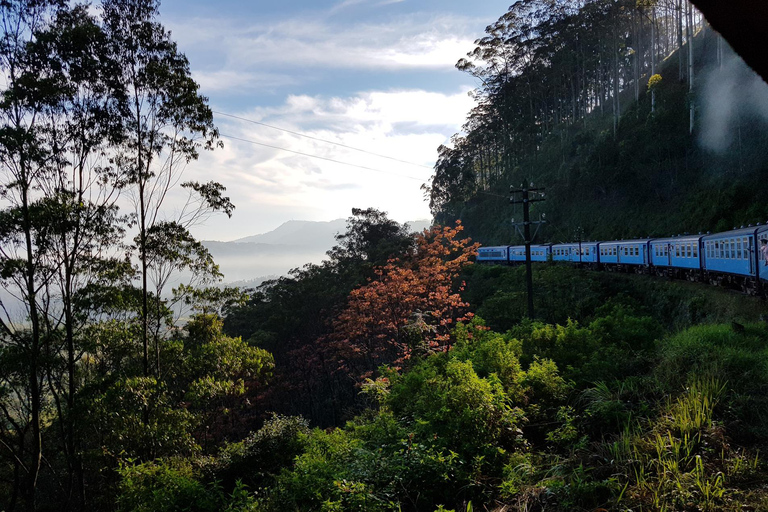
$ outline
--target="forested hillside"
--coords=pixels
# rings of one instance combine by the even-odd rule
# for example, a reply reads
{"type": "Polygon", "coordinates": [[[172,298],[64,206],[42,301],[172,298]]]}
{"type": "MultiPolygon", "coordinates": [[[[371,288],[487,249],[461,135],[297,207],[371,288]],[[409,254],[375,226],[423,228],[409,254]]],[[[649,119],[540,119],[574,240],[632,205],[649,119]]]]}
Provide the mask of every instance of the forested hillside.
{"type": "Polygon", "coordinates": [[[462,219],[469,235],[484,243],[509,243],[516,239],[510,221],[516,214],[507,201],[509,185],[518,186],[524,178],[547,190],[548,201],[535,205],[534,216],[544,212],[549,225],[539,233],[542,241],[621,238],[728,229],[736,225],[768,221],[765,180],[761,178],[768,164],[766,148],[768,89],[685,2],[667,1],[650,2],[598,1],[582,3],[517,1],[476,43],[478,47],[456,66],[478,78],[477,105],[468,117],[464,133],[455,136],[450,146],[441,147],[432,183],[426,190],[434,216],[439,220],[462,219]]]}

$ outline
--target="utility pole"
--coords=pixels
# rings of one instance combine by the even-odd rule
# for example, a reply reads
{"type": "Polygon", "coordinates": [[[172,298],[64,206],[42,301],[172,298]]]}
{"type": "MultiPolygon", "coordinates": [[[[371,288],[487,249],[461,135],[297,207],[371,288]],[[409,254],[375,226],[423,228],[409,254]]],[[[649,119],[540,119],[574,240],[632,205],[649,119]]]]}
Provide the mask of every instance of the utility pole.
{"type": "MultiPolygon", "coordinates": [[[[529,183],[526,178],[518,190],[510,186],[510,204],[523,204],[523,234],[525,246],[526,280],[527,290],[528,316],[532,321],[534,317],[533,286],[532,278],[531,255],[531,243],[532,239],[530,231],[531,224],[541,225],[546,222],[542,220],[530,222],[530,203],[535,202],[544,201],[544,188],[534,188],[533,183],[529,183]],[[519,199],[517,194],[520,194],[519,199]]],[[[515,223],[513,218],[513,224],[519,232],[519,227],[520,223],[515,223]]]]}

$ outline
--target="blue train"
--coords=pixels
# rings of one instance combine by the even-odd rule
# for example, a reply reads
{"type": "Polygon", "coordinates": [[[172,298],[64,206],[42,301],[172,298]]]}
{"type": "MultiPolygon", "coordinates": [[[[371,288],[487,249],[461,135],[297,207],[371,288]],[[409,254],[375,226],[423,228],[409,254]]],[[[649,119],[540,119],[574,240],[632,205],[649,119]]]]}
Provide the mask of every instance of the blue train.
{"type": "MultiPolygon", "coordinates": [[[[768,265],[762,255],[762,245],[768,242],[768,223],[714,234],[687,235],[662,238],[552,244],[531,244],[531,259],[535,262],[551,261],[572,263],[599,269],[653,274],[705,282],[737,288],[751,294],[768,292],[768,265]]],[[[525,245],[512,246],[480,247],[476,261],[482,263],[518,264],[525,261],[525,245]]]]}

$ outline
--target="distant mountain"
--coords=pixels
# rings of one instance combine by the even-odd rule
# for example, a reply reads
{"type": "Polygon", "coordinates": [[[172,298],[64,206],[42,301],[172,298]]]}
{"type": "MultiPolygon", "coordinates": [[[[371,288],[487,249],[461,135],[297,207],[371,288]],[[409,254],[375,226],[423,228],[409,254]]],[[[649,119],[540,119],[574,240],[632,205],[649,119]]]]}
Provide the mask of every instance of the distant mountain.
{"type": "MultiPolygon", "coordinates": [[[[338,219],[326,222],[304,221],[288,221],[270,232],[249,236],[229,242],[211,241],[202,242],[211,253],[225,276],[225,282],[230,283],[241,281],[257,281],[287,274],[290,269],[300,267],[308,263],[320,263],[326,256],[326,252],[336,244],[335,235],[346,231],[346,219],[338,219]]],[[[431,221],[420,220],[408,223],[412,231],[419,232],[431,226],[431,221]]]]}
{"type": "Polygon", "coordinates": [[[346,231],[346,219],[337,219],[326,222],[301,221],[293,220],[286,222],[270,232],[250,236],[235,240],[234,243],[240,244],[247,243],[279,244],[284,245],[298,245],[308,247],[315,247],[325,251],[331,248],[335,242],[334,236],[338,233],[346,231]]]}

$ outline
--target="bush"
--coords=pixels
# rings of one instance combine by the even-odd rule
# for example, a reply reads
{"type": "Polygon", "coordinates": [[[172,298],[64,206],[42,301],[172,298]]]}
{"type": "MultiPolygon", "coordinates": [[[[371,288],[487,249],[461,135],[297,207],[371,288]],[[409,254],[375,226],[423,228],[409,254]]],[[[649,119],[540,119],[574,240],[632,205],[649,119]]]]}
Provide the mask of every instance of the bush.
{"type": "Polygon", "coordinates": [[[307,420],[301,417],[280,416],[274,413],[260,429],[242,441],[229,444],[222,448],[218,459],[213,477],[221,482],[227,490],[232,488],[238,479],[254,489],[271,485],[282,468],[290,467],[296,457],[305,450],[307,435],[310,431],[307,420]]]}
{"type": "Polygon", "coordinates": [[[118,508],[121,512],[216,512],[220,511],[235,512],[247,512],[256,510],[256,500],[248,494],[244,485],[238,482],[231,494],[224,493],[218,484],[204,484],[189,459],[174,458],[134,465],[129,462],[120,467],[119,474],[121,478],[119,495],[117,500],[118,508]]]}

